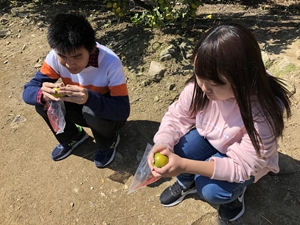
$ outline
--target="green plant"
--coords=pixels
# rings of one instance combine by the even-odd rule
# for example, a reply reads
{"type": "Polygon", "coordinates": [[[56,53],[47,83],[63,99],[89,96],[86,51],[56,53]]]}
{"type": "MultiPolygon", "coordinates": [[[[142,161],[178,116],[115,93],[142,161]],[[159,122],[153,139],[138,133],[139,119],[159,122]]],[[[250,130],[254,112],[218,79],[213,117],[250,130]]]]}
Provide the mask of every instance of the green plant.
{"type": "Polygon", "coordinates": [[[148,26],[154,28],[164,27],[171,24],[181,23],[182,27],[186,27],[188,21],[195,18],[198,7],[202,5],[201,0],[181,0],[176,1],[164,0],[125,0],[106,0],[106,5],[108,9],[115,13],[115,14],[119,19],[125,15],[135,13],[131,17],[131,22],[136,25],[140,24],[148,26]],[[138,10],[138,8],[141,9],[143,10],[138,10]]]}

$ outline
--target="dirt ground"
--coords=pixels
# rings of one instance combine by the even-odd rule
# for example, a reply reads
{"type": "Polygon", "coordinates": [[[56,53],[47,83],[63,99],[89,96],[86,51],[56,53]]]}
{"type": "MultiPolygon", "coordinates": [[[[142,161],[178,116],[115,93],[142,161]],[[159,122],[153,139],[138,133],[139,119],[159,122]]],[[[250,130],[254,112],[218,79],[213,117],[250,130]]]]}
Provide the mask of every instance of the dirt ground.
{"type": "Polygon", "coordinates": [[[217,218],[216,211],[219,207],[202,201],[194,194],[175,207],[165,208],[159,204],[159,195],[166,187],[173,183],[174,179],[164,179],[130,194],[126,194],[147,143],[153,144],[152,139],[167,108],[176,98],[182,89],[184,82],[190,74],[182,72],[191,68],[179,57],[163,62],[159,61],[160,52],[171,44],[185,41],[193,44],[203,31],[220,22],[226,21],[239,22],[252,29],[262,48],[267,67],[275,75],[284,78],[297,90],[291,99],[293,106],[293,116],[286,124],[285,134],[280,144],[280,161],[281,171],[278,175],[270,174],[248,188],[245,196],[246,212],[243,217],[231,224],[264,225],[293,225],[300,224],[300,145],[299,141],[300,127],[299,97],[300,77],[300,2],[296,1],[263,1],[259,4],[251,0],[251,5],[239,4],[235,1],[229,2],[219,1],[219,4],[213,4],[208,1],[199,9],[195,23],[190,23],[187,29],[176,27],[153,31],[142,27],[135,27],[124,21],[118,22],[111,14],[107,13],[100,1],[73,3],[42,4],[23,1],[22,5],[1,6],[0,11],[0,115],[0,166],[1,170],[0,175],[0,224],[7,225],[74,224],[121,225],[161,225],[169,224],[178,225],[194,225],[223,224],[217,218]],[[90,130],[86,129],[91,137],[86,143],[77,148],[71,156],[64,160],[57,162],[51,161],[50,154],[57,142],[42,120],[35,112],[33,107],[25,104],[22,99],[23,85],[31,79],[40,66],[49,49],[46,39],[47,26],[56,13],[78,10],[88,16],[97,32],[97,37],[100,42],[114,50],[122,59],[127,78],[131,104],[131,115],[126,126],[121,131],[121,139],[114,162],[105,169],[97,169],[94,165],[93,160],[95,145],[90,130]],[[147,72],[151,61],[157,61],[166,66],[164,77],[158,82],[150,82],[147,72]],[[213,15],[212,19],[205,19],[209,14],[213,15]]]}

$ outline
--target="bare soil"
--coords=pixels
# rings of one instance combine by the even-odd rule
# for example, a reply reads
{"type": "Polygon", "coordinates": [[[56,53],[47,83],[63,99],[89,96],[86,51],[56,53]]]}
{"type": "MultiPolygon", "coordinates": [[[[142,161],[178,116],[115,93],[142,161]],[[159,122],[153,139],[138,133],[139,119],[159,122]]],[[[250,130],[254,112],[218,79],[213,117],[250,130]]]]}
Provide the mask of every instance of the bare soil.
{"type": "Polygon", "coordinates": [[[300,8],[299,1],[285,1],[241,1],[219,1],[218,5],[206,0],[203,7],[199,8],[196,21],[190,23],[186,30],[176,26],[158,30],[153,30],[134,26],[126,20],[118,22],[98,1],[75,3],[31,3],[23,0],[20,6],[13,0],[11,6],[0,6],[0,30],[6,34],[0,38],[0,98],[1,102],[0,113],[0,145],[1,184],[0,189],[0,224],[6,225],[65,224],[135,225],[148,224],[155,225],[166,224],[191,225],[224,224],[216,218],[218,206],[201,201],[196,195],[190,196],[177,206],[167,208],[160,205],[158,196],[166,187],[173,183],[174,179],[164,179],[128,195],[128,189],[147,144],[152,144],[152,139],[167,108],[178,96],[186,79],[192,74],[182,73],[190,68],[182,58],[174,58],[168,61],[160,62],[168,68],[160,82],[150,82],[147,72],[151,61],[159,61],[159,53],[171,44],[185,41],[193,45],[203,32],[215,24],[226,21],[239,22],[252,29],[262,48],[268,69],[275,75],[285,78],[296,90],[292,98],[293,108],[293,116],[286,124],[285,134],[280,143],[280,159],[281,171],[278,175],[270,174],[248,188],[245,196],[246,212],[243,217],[231,224],[264,225],[293,225],[300,224],[300,145],[299,141],[300,127],[299,97],[300,47],[300,8]],[[44,122],[35,112],[33,107],[25,104],[22,99],[23,85],[32,78],[50,49],[46,41],[47,26],[57,12],[79,11],[88,16],[97,33],[98,40],[116,52],[123,61],[126,74],[131,102],[131,115],[126,126],[121,130],[121,139],[115,161],[105,169],[97,169],[93,162],[95,146],[90,129],[85,129],[92,136],[86,143],[78,147],[71,156],[64,160],[57,162],[51,160],[50,153],[57,143],[44,122]],[[205,19],[209,14],[213,15],[212,19],[205,19]],[[176,85],[171,91],[170,84],[176,85]]]}

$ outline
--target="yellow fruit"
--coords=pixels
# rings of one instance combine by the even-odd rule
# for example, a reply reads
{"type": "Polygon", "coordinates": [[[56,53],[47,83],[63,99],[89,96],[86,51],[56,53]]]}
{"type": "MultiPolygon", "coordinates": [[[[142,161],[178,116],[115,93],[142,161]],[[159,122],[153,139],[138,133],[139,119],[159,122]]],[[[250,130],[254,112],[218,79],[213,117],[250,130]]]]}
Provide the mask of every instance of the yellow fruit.
{"type": "Polygon", "coordinates": [[[171,20],[172,19],[172,15],[168,13],[168,15],[167,13],[165,17],[167,20],[171,20]]]}
{"type": "Polygon", "coordinates": [[[66,96],[63,94],[59,94],[58,91],[59,93],[59,89],[60,88],[56,87],[52,89],[55,90],[55,94],[54,92],[52,95],[57,98],[64,97],[66,96]]]}
{"type": "Polygon", "coordinates": [[[120,17],[123,17],[125,15],[123,14],[125,13],[122,12],[118,13],[119,18],[120,17]]]}
{"type": "Polygon", "coordinates": [[[197,15],[193,12],[191,12],[190,15],[190,17],[195,18],[196,16],[197,15]]]}
{"type": "Polygon", "coordinates": [[[198,5],[194,3],[192,3],[191,6],[193,9],[197,9],[198,7],[198,5]]]}
{"type": "Polygon", "coordinates": [[[117,8],[116,8],[115,12],[118,13],[120,13],[122,11],[120,7],[119,7],[117,8]]]}
{"type": "Polygon", "coordinates": [[[205,17],[207,19],[212,19],[212,14],[210,14],[205,17]]]}
{"type": "Polygon", "coordinates": [[[108,2],[107,4],[107,8],[112,8],[113,6],[112,2],[108,2]]]}
{"type": "Polygon", "coordinates": [[[160,25],[155,22],[154,21],[151,25],[152,28],[158,28],[159,26],[160,25]]]}
{"type": "Polygon", "coordinates": [[[118,8],[118,4],[117,3],[113,3],[112,7],[115,9],[118,8]]]}
{"type": "Polygon", "coordinates": [[[154,161],[153,165],[159,168],[163,167],[164,166],[168,163],[169,160],[168,157],[158,152],[156,153],[155,153],[154,157],[154,161]]]}
{"type": "Polygon", "coordinates": [[[182,28],[186,28],[187,26],[187,22],[182,22],[182,28]]]}

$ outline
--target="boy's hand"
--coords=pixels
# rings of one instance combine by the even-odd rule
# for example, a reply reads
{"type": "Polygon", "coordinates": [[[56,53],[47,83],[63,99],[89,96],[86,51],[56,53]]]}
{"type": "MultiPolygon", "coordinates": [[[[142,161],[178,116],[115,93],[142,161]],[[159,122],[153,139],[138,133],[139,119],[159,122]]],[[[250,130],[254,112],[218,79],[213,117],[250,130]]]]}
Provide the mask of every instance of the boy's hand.
{"type": "Polygon", "coordinates": [[[56,98],[56,97],[52,95],[56,93],[56,92],[54,88],[59,88],[59,89],[65,85],[62,83],[58,83],[44,82],[42,85],[41,90],[43,95],[42,96],[42,97],[45,102],[47,101],[49,102],[50,100],[55,101],[59,101],[59,98],[56,98]]]}
{"type": "Polygon", "coordinates": [[[60,91],[59,92],[66,95],[66,97],[62,97],[58,99],[60,99],[63,101],[76,103],[77,104],[83,104],[87,101],[88,97],[88,91],[84,88],[80,87],[76,85],[67,85],[63,87],[60,87],[60,91]]]}

